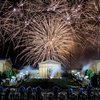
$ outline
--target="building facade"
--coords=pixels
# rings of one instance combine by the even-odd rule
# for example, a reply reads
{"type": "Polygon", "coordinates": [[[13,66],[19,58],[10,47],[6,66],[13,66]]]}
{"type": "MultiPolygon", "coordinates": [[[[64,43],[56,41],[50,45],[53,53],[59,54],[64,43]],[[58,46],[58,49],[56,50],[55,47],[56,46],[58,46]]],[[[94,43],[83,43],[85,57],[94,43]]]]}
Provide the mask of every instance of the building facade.
{"type": "Polygon", "coordinates": [[[10,60],[6,59],[4,60],[0,60],[0,72],[3,72],[7,70],[11,69],[12,65],[12,62],[10,60]]]}
{"type": "Polygon", "coordinates": [[[39,74],[41,78],[60,78],[61,76],[62,69],[61,68],[61,64],[59,62],[51,60],[47,60],[43,62],[40,62],[39,65],[39,74]]]}

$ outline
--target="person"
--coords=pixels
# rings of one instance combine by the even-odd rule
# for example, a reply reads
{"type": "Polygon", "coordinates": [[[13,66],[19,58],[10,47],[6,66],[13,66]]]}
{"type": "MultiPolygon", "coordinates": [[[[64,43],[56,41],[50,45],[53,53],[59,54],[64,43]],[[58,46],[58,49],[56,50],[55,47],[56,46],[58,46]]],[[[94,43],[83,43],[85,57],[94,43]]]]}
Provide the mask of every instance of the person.
{"type": "Polygon", "coordinates": [[[34,87],[30,90],[32,90],[32,100],[35,100],[36,90],[34,87]]]}
{"type": "Polygon", "coordinates": [[[31,89],[33,93],[36,93],[36,89],[34,87],[31,89]]]}
{"type": "Polygon", "coordinates": [[[55,100],[57,100],[59,91],[60,91],[60,89],[56,84],[53,88],[53,92],[55,100]]]}
{"type": "Polygon", "coordinates": [[[36,89],[36,100],[42,100],[43,99],[42,96],[42,89],[39,85],[36,89]]]}
{"type": "Polygon", "coordinates": [[[1,100],[2,96],[3,88],[4,87],[0,86],[0,100],[1,100]]]}
{"type": "Polygon", "coordinates": [[[20,98],[20,94],[17,88],[15,90],[15,94],[14,98],[15,96],[14,100],[19,100],[20,98]]]}
{"type": "Polygon", "coordinates": [[[53,100],[53,94],[51,93],[49,93],[47,97],[48,99],[49,100],[53,100]]]}
{"type": "Polygon", "coordinates": [[[67,95],[67,100],[69,99],[69,88],[66,89],[67,95]]]}
{"type": "Polygon", "coordinates": [[[20,88],[19,86],[20,98],[22,100],[24,100],[25,88],[26,87],[22,86],[20,88]]]}
{"type": "Polygon", "coordinates": [[[80,100],[81,95],[82,97],[83,92],[83,88],[81,86],[78,94],[78,100],[80,100]]]}
{"type": "Polygon", "coordinates": [[[89,100],[91,95],[92,89],[92,85],[90,83],[87,88],[87,94],[89,100]]]}
{"type": "Polygon", "coordinates": [[[65,100],[65,96],[62,92],[59,96],[59,100],[65,100]]]}
{"type": "MultiPolygon", "coordinates": [[[[15,88],[10,88],[10,92],[9,97],[10,100],[15,100],[15,88]]],[[[7,98],[6,100],[8,100],[7,98]]]]}
{"type": "Polygon", "coordinates": [[[71,88],[67,88],[66,93],[67,91],[67,100],[69,100],[71,96],[73,93],[73,89],[71,88]]]}
{"type": "Polygon", "coordinates": [[[9,100],[9,95],[11,91],[10,92],[10,88],[6,88],[4,92],[5,92],[5,95],[4,100],[9,100]]]}
{"type": "Polygon", "coordinates": [[[30,100],[32,96],[32,90],[30,86],[28,87],[27,88],[27,100],[30,100]]]}

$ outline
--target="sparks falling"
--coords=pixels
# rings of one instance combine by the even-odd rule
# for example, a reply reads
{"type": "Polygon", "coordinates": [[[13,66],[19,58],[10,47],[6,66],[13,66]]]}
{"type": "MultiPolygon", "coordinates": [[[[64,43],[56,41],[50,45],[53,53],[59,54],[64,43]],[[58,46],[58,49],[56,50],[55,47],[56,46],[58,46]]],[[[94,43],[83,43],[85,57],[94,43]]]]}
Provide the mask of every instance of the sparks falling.
{"type": "Polygon", "coordinates": [[[72,54],[72,58],[75,59],[74,53],[78,53],[78,51],[81,48],[80,54],[82,50],[82,52],[86,52],[86,48],[88,48],[88,45],[93,47],[96,46],[100,45],[100,42],[98,38],[100,37],[100,27],[99,29],[100,23],[100,8],[99,6],[100,2],[96,0],[75,0],[75,2],[71,2],[74,0],[66,1],[68,0],[33,0],[35,1],[27,0],[20,0],[12,5],[9,0],[5,0],[0,3],[0,29],[4,31],[4,33],[8,35],[7,42],[9,39],[12,43],[15,49],[15,51],[19,49],[20,48],[21,50],[16,59],[24,60],[24,62],[30,64],[30,63],[34,65],[41,61],[43,61],[47,59],[51,59],[56,60],[60,62],[65,65],[65,61],[68,65],[69,63],[69,59],[70,51],[72,54]]]}

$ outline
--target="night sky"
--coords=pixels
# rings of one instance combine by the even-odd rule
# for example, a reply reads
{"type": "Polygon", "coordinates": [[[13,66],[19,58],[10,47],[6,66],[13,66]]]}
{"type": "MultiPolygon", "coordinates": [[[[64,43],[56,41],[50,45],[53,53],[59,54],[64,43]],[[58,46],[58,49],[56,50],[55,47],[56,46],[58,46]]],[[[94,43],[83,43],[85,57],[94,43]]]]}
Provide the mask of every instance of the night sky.
{"type": "MultiPolygon", "coordinates": [[[[21,60],[21,62],[18,58],[16,62],[16,57],[24,47],[22,48],[18,48],[20,49],[15,50],[12,42],[9,38],[8,40],[9,35],[4,32],[1,26],[0,28],[0,35],[1,33],[0,38],[1,36],[0,41],[0,59],[5,59],[10,58],[12,61],[15,67],[20,68],[18,67],[23,66],[24,60],[21,60]]],[[[75,56],[77,60],[76,59],[76,63],[73,63],[73,61],[70,62],[72,62],[72,66],[76,68],[78,67],[82,67],[83,65],[87,63],[91,60],[100,59],[100,45],[98,42],[98,45],[94,46],[94,45],[92,46],[91,44],[91,47],[89,43],[88,46],[83,53],[80,53],[80,51],[78,51],[76,52],[75,56]],[[79,52],[78,55],[77,52],[78,52],[79,52]]],[[[9,0],[11,5],[13,5],[13,7],[16,7],[16,4],[21,0],[9,0]]],[[[77,0],[66,0],[69,2],[69,3],[70,8],[73,4],[74,5],[77,0]]],[[[0,10],[0,19],[2,19],[2,15],[5,13],[3,9],[2,11],[0,10]]],[[[47,0],[42,0],[46,6],[47,4],[48,6],[48,4],[47,0]]],[[[84,0],[84,3],[87,1],[89,0],[84,0]]],[[[0,2],[4,1],[5,0],[0,0],[0,2]]],[[[0,6],[0,9],[2,8],[1,4],[0,6]]],[[[2,24],[1,21],[0,24],[2,24]]],[[[97,23],[100,24],[100,22],[97,23]]],[[[85,37],[84,40],[85,42],[85,37]]],[[[100,40],[99,38],[98,41],[100,40]]],[[[78,0],[79,1],[81,0],[78,0]]],[[[100,12],[99,13],[100,15],[100,12]]],[[[99,31],[100,33],[100,30],[99,31]]]]}

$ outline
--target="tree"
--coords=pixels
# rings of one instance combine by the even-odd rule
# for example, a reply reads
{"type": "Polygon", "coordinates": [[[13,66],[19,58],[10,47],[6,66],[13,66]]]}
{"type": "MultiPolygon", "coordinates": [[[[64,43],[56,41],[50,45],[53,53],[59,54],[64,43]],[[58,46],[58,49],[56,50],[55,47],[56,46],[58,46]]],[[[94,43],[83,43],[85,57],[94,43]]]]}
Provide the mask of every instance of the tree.
{"type": "Polygon", "coordinates": [[[89,78],[90,79],[94,72],[90,69],[87,69],[85,72],[85,76],[88,76],[89,78]]]}
{"type": "Polygon", "coordinates": [[[5,75],[5,78],[11,78],[11,77],[16,75],[15,71],[11,69],[7,70],[2,73],[5,75]]]}

